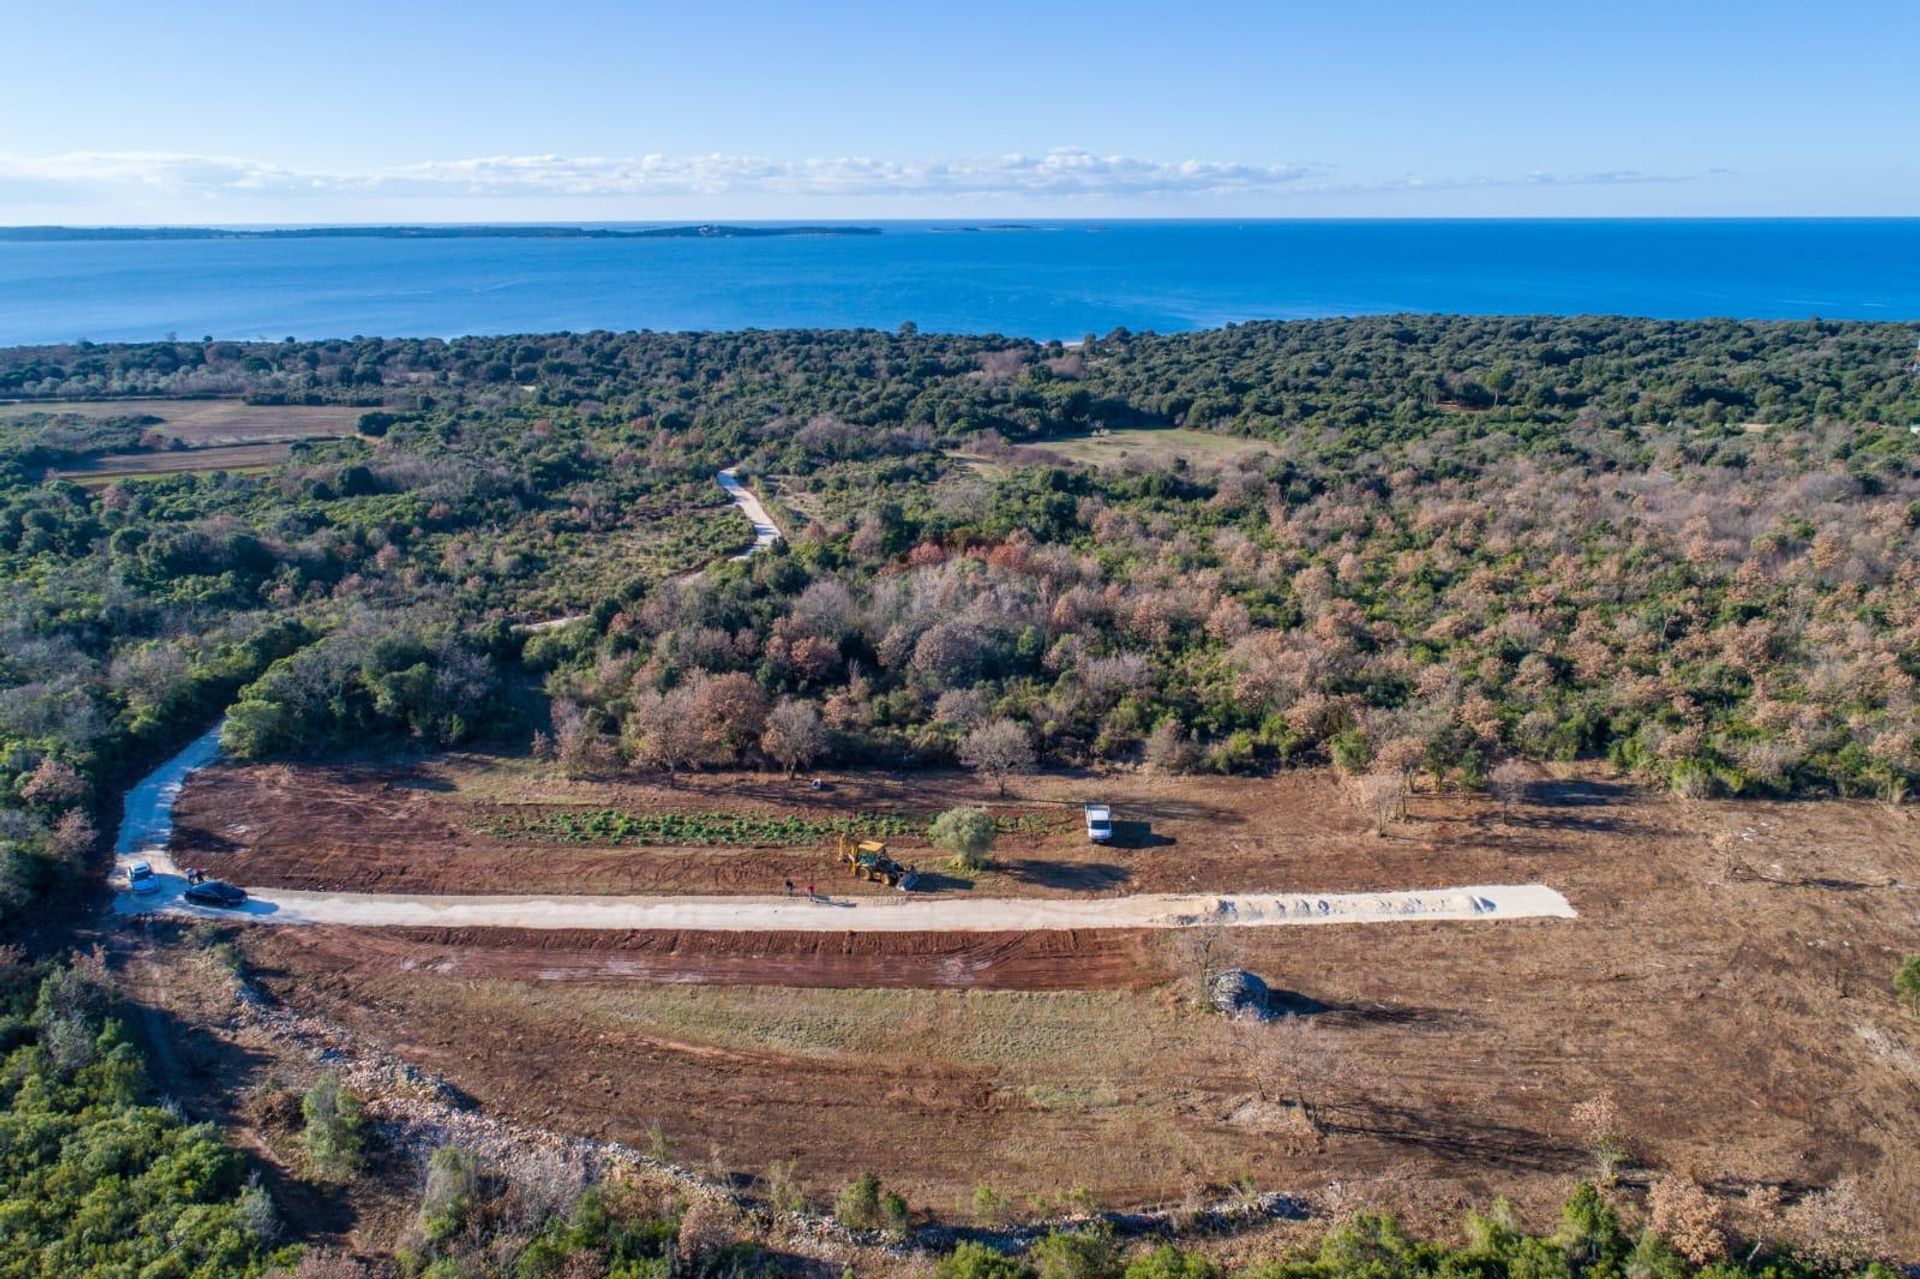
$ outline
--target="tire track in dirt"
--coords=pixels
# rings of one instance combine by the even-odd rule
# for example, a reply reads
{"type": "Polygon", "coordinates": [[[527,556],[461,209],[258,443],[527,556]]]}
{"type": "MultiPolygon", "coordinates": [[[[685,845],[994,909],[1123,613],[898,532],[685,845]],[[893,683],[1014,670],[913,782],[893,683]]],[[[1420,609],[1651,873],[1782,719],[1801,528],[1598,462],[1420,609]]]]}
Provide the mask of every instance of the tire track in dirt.
{"type": "Polygon", "coordinates": [[[286,931],[305,965],[320,971],[347,971],[369,966],[460,979],[505,979],[552,983],[614,983],[641,980],[653,983],[810,988],[906,988],[1052,991],[1143,989],[1163,981],[1168,974],[1147,934],[1133,930],[985,933],[832,934],[767,932],[522,930],[485,928],[349,928],[319,926],[286,931]]]}

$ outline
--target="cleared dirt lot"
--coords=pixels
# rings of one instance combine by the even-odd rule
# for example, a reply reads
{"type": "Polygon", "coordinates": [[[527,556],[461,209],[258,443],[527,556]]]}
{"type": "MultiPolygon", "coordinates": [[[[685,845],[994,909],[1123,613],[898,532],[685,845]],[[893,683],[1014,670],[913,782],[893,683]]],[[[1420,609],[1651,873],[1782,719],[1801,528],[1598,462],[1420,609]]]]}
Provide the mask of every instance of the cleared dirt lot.
{"type": "Polygon", "coordinates": [[[596,843],[528,833],[569,814],[724,815],[824,822],[854,814],[898,816],[918,829],[934,814],[955,804],[983,804],[1009,828],[996,845],[996,870],[975,876],[943,871],[923,833],[888,837],[898,858],[923,866],[933,891],[1019,897],[1279,888],[1336,891],[1519,882],[1539,877],[1541,847],[1570,831],[1619,825],[1618,787],[1596,782],[1565,782],[1550,788],[1555,807],[1505,828],[1482,806],[1428,797],[1415,802],[1425,819],[1381,840],[1340,801],[1332,779],[1317,773],[1286,774],[1272,780],[1054,775],[1017,779],[1007,800],[965,774],[833,775],[821,793],[773,774],[699,773],[668,787],[656,781],[574,782],[524,760],[461,756],[424,760],[402,771],[373,766],[220,765],[194,776],[176,808],[176,854],[182,861],[246,884],[304,889],[394,892],[715,893],[767,894],[789,879],[847,895],[889,891],[845,876],[836,863],[831,836],[757,848],[596,843]],[[1080,803],[1097,797],[1115,805],[1116,841],[1101,848],[1084,840],[1080,803]]]}
{"type": "MultiPolygon", "coordinates": [[[[1227,936],[1232,958],[1300,997],[1350,1076],[1321,1090],[1329,1132],[1318,1142],[1280,1107],[1270,1028],[1230,1023],[1192,1009],[1193,934],[837,935],[286,929],[245,930],[245,951],[270,989],[446,1075],[480,1102],[558,1128],[642,1142],[657,1123],[685,1156],[747,1174],[789,1157],[822,1195],[867,1168],[943,1211],[983,1180],[1016,1197],[1085,1185],[1111,1204],[1166,1202],[1246,1176],[1262,1187],[1379,1197],[1444,1225],[1457,1205],[1507,1194],[1542,1216],[1589,1165],[1568,1116],[1576,1101],[1612,1091],[1645,1164],[1689,1169],[1730,1189],[1765,1181],[1796,1189],[1855,1174],[1910,1253],[1920,1242],[1920,1179],[1907,1156],[1920,1138],[1920,1022],[1896,1005],[1888,981],[1901,955],[1920,949],[1920,858],[1911,815],[1864,803],[1677,803],[1595,777],[1551,783],[1507,822],[1484,801],[1419,797],[1414,819],[1381,839],[1337,804],[1327,778],[1293,774],[1274,780],[1025,778],[1015,812],[1065,812],[1091,788],[1146,828],[1112,850],[1089,849],[1070,828],[1008,837],[1009,870],[946,891],[1037,895],[1202,888],[1356,888],[1540,879],[1568,893],[1580,919],[1279,930],[1227,936]]],[[[533,802],[679,811],[931,808],[978,793],[965,777],[842,778],[820,796],[769,777],[705,777],[683,787],[565,782],[530,764],[469,758],[424,763],[390,784],[357,769],[216,768],[190,786],[178,812],[188,860],[251,880],[479,891],[489,877],[618,891],[762,891],[791,868],[827,878],[820,849],[598,848],[518,842],[485,833],[489,813],[533,802]]]]}
{"type": "Polygon", "coordinates": [[[1204,470],[1260,458],[1275,451],[1267,441],[1181,428],[1115,429],[1101,434],[1047,441],[1027,451],[1060,457],[1084,465],[1104,467],[1135,465],[1166,467],[1178,463],[1204,470]]]}
{"type": "Polygon", "coordinates": [[[85,464],[59,469],[58,477],[77,480],[83,484],[104,483],[110,480],[202,472],[256,470],[279,464],[291,456],[291,443],[269,443],[198,448],[184,450],[102,455],[89,459],[85,464]]]}

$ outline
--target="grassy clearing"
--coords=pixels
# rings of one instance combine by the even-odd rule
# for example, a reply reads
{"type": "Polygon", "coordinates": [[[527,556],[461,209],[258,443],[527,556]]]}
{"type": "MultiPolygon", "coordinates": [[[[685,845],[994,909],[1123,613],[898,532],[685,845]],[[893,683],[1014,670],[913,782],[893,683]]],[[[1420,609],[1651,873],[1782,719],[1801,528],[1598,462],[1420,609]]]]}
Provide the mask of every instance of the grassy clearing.
{"type": "Polygon", "coordinates": [[[990,481],[998,480],[1012,473],[1012,468],[1000,463],[992,461],[978,455],[949,449],[947,457],[962,464],[974,475],[990,481]]]}
{"type": "Polygon", "coordinates": [[[1009,1072],[1017,1086],[1034,1086],[1062,1109],[1106,1104],[1113,1080],[1133,1077],[1157,1055],[1174,1048],[1186,1056],[1219,1035],[1221,1023],[1185,1010],[1162,994],[1150,992],[1042,992],[675,986],[554,988],[499,981],[463,984],[460,997],[478,1017],[492,1010],[518,1018],[531,1011],[599,1029],[620,1029],[732,1051],[819,1058],[869,1057],[1009,1072]]]}
{"type": "Polygon", "coordinates": [[[287,460],[291,455],[291,444],[270,443],[213,447],[154,453],[108,454],[89,459],[84,464],[62,469],[57,475],[84,483],[97,483],[121,479],[155,478],[173,474],[221,471],[248,473],[264,471],[287,460]]]}
{"type": "Polygon", "coordinates": [[[1121,1104],[1122,1099],[1118,1089],[1110,1080],[1101,1079],[1082,1083],[1030,1085],[1020,1091],[1029,1103],[1042,1110],[1072,1112],[1110,1109],[1121,1104]]]}
{"type": "Polygon", "coordinates": [[[355,436],[359,417],[366,409],[349,405],[260,406],[236,400],[178,400],[149,398],[88,401],[37,400],[0,404],[0,423],[43,414],[106,420],[134,417],[159,419],[156,430],[193,448],[355,436]]]}
{"type": "Polygon", "coordinates": [[[1102,434],[1051,440],[1038,447],[1082,465],[1110,467],[1134,463],[1157,467],[1182,463],[1197,469],[1215,468],[1272,453],[1272,446],[1264,441],[1182,428],[1114,430],[1102,434]]]}
{"type": "Polygon", "coordinates": [[[554,534],[539,547],[541,586],[526,593],[523,606],[535,610],[584,608],[636,578],[658,579],[692,571],[742,550],[754,540],[751,522],[729,503],[723,507],[709,502],[681,508],[668,507],[632,513],[626,526],[612,530],[569,530],[554,534]]]}

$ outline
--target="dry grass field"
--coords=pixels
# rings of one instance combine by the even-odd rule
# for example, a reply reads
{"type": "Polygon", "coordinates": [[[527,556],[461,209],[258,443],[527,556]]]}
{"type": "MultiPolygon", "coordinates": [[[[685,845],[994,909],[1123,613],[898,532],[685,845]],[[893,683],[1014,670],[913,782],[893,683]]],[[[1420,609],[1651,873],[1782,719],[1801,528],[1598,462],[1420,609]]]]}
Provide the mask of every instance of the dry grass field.
{"type": "Polygon", "coordinates": [[[236,400],[116,399],[92,401],[44,400],[0,403],[0,423],[35,414],[68,414],[90,418],[152,417],[160,420],[155,430],[187,445],[189,449],[351,436],[364,409],[349,405],[287,406],[256,406],[236,400]]]}
{"type": "Polygon", "coordinates": [[[85,464],[61,469],[55,473],[59,478],[72,479],[84,485],[103,484],[113,480],[155,478],[167,475],[216,471],[245,472],[262,470],[283,462],[291,455],[291,443],[266,443],[195,448],[175,451],[105,454],[89,459],[85,464]]]}
{"type": "Polygon", "coordinates": [[[1099,434],[1052,440],[1024,451],[1053,454],[1076,464],[1104,467],[1141,466],[1158,469],[1182,463],[1196,470],[1213,469],[1273,453],[1273,446],[1267,441],[1179,428],[1109,430],[1099,434]]]}
{"type": "Polygon", "coordinates": [[[0,426],[38,414],[61,414],[93,419],[146,418],[158,420],[148,429],[167,446],[93,456],[53,473],[89,486],[116,480],[221,470],[243,472],[262,470],[288,460],[293,445],[302,441],[354,436],[361,408],[345,405],[303,406],[255,406],[235,400],[122,399],[94,401],[32,401],[0,404],[0,426]]]}

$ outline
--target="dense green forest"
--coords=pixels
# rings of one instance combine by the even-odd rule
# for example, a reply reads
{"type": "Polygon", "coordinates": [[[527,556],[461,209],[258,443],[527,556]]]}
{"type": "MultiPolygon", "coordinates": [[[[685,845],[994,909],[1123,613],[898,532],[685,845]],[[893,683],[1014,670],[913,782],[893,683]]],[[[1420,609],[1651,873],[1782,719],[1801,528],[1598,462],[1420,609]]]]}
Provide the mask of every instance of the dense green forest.
{"type": "MultiPolygon", "coordinates": [[[[1008,758],[1242,772],[1317,764],[1471,787],[1505,758],[1603,760],[1680,794],[1870,794],[1899,803],[1920,775],[1920,436],[1913,325],[1402,317],[1242,326],[1172,337],[1117,332],[1073,346],[902,332],[593,333],[448,341],[188,342],[0,350],[0,461],[0,931],[42,929],[97,879],[120,786],[230,709],[227,744],[246,756],[311,753],[376,741],[529,743],[579,769],[1008,758]],[[136,395],[359,405],[358,436],[296,444],[288,461],[264,471],[165,474],[84,486],[48,472],[104,453],[168,449],[164,425],[109,406],[136,395]],[[751,535],[711,477],[735,463],[781,517],[789,540],[743,563],[727,560],[751,535]],[[1113,450],[1096,466],[1074,451],[1106,433],[1178,426],[1248,443],[1216,454],[1113,450]],[[531,632],[516,623],[572,616],[574,623],[531,632]]],[[[213,1138],[153,1107],[101,995],[10,957],[2,1235],[52,1239],[59,1222],[12,1229],[81,1167],[109,1166],[144,1188],[115,1211],[191,1215],[212,1275],[263,1265],[262,1241],[230,1223],[252,1210],[213,1138]]],[[[1668,1274],[1623,1233],[1604,1244],[1518,1240],[1448,1253],[1378,1240],[1297,1274],[1668,1274]]],[[[968,1253],[948,1263],[958,1275],[1018,1265],[968,1253]]]]}

